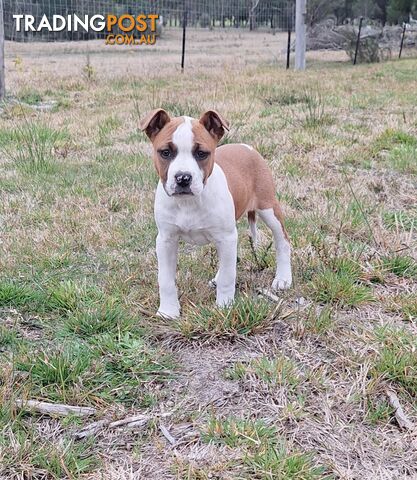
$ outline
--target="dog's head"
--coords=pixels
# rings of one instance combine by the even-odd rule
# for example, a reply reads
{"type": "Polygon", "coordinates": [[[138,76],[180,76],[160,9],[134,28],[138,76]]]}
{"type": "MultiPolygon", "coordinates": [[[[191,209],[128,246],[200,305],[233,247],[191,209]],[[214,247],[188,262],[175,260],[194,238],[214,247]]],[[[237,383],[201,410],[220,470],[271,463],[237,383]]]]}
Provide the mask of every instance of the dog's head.
{"type": "Polygon", "coordinates": [[[155,166],[165,190],[169,196],[178,195],[200,195],[206,182],[213,170],[215,150],[219,141],[228,127],[228,122],[223,119],[221,115],[212,110],[206,111],[198,120],[187,117],[180,117],[170,118],[169,114],[163,109],[156,109],[147,114],[140,122],[140,127],[150,139],[154,147],[153,157],[155,166]]]}

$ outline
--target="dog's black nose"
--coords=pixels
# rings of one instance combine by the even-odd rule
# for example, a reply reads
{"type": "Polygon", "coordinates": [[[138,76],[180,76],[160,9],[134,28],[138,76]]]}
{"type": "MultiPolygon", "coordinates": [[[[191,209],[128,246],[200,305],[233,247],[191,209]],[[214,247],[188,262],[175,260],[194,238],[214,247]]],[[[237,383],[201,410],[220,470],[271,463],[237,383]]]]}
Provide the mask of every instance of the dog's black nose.
{"type": "Polygon", "coordinates": [[[182,187],[186,187],[190,185],[192,180],[192,176],[190,173],[186,172],[180,172],[175,175],[175,179],[178,186],[182,187]]]}

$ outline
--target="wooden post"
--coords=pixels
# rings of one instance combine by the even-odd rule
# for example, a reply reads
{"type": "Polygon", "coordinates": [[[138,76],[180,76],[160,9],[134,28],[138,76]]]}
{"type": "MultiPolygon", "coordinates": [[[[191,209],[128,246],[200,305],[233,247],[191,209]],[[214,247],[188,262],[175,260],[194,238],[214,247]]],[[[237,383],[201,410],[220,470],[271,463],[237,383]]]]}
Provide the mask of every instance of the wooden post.
{"type": "Polygon", "coordinates": [[[306,23],[305,25],[306,17],[306,0],[296,0],[296,25],[295,29],[296,33],[295,63],[295,70],[305,70],[306,66],[305,56],[306,48],[306,23]]]}
{"type": "Polygon", "coordinates": [[[5,97],[5,75],[4,54],[4,19],[3,0],[0,0],[0,101],[3,101],[5,97]]]}

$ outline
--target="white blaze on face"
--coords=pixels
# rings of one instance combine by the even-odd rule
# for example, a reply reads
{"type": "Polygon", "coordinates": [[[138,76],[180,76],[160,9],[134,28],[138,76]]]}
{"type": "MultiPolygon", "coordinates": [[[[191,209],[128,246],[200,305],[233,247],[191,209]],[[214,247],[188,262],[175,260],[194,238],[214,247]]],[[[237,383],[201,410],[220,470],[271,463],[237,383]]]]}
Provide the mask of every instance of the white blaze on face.
{"type": "Polygon", "coordinates": [[[175,158],[171,163],[168,169],[166,185],[166,190],[169,195],[172,195],[175,191],[176,184],[175,175],[182,173],[189,173],[192,177],[192,181],[190,187],[191,192],[195,195],[201,194],[203,187],[203,180],[204,176],[202,171],[197,162],[193,156],[194,135],[192,129],[191,117],[184,117],[184,122],[179,125],[175,131],[172,138],[172,143],[177,147],[177,154],[175,158]]]}

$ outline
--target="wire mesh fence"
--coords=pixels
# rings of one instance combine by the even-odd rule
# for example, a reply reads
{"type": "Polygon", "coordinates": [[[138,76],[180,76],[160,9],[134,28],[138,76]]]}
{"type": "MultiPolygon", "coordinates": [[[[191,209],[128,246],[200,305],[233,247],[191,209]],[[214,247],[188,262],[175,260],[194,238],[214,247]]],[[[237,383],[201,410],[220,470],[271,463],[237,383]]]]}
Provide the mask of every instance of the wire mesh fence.
{"type": "Polygon", "coordinates": [[[50,19],[58,15],[66,19],[74,14],[84,22],[85,16],[89,18],[100,15],[106,18],[111,14],[118,16],[126,15],[124,23],[129,23],[128,15],[135,17],[140,13],[147,14],[157,14],[159,18],[158,26],[162,27],[182,27],[184,20],[184,13],[187,12],[187,25],[191,28],[243,28],[251,30],[259,29],[286,30],[294,26],[295,0],[274,1],[246,0],[179,0],[120,1],[102,0],[5,0],[4,5],[4,13],[5,35],[6,40],[19,41],[70,41],[103,38],[107,33],[79,27],[78,31],[63,29],[59,31],[50,31],[45,28],[36,31],[43,17],[50,19]],[[33,17],[32,27],[26,31],[22,28],[17,32],[16,25],[16,15],[33,17]]]}
{"type": "MultiPolygon", "coordinates": [[[[21,58],[27,63],[40,64],[52,74],[60,75],[72,69],[76,74],[86,71],[105,72],[114,75],[124,75],[130,72],[148,72],[158,64],[168,64],[177,69],[181,68],[183,37],[183,28],[186,22],[185,69],[218,68],[232,64],[242,68],[264,64],[270,64],[284,68],[292,65],[295,35],[288,41],[288,32],[294,31],[295,19],[295,0],[121,0],[3,0],[6,68],[19,64],[21,58]],[[125,28],[140,14],[157,16],[154,42],[144,42],[139,48],[125,40],[125,28]],[[101,20],[107,25],[110,16],[124,18],[123,22],[114,24],[111,31],[113,35],[122,37],[121,44],[107,43],[108,31],[91,28],[92,23],[96,27],[101,20]],[[64,28],[53,29],[54,17],[59,17],[56,23],[64,28]],[[51,28],[46,24],[44,18],[51,24],[51,28]],[[76,16],[79,22],[74,25],[76,16]],[[288,50],[291,54],[288,63],[288,50]],[[30,24],[26,29],[25,22],[30,24]]],[[[346,46],[346,39],[341,34],[344,28],[349,30],[348,40],[355,49],[358,22],[353,20],[349,25],[336,25],[323,22],[307,29],[307,65],[325,61],[351,61],[350,50],[346,46]],[[319,40],[312,37],[316,31],[319,40]]],[[[417,31],[414,25],[394,27],[387,37],[365,21],[359,44],[358,59],[367,61],[363,52],[375,48],[382,54],[369,58],[382,61],[397,58],[402,40],[403,46],[403,56],[417,56],[417,31]],[[384,43],[389,36],[389,47],[384,43]]],[[[149,34],[149,26],[142,33],[149,34]]]]}

